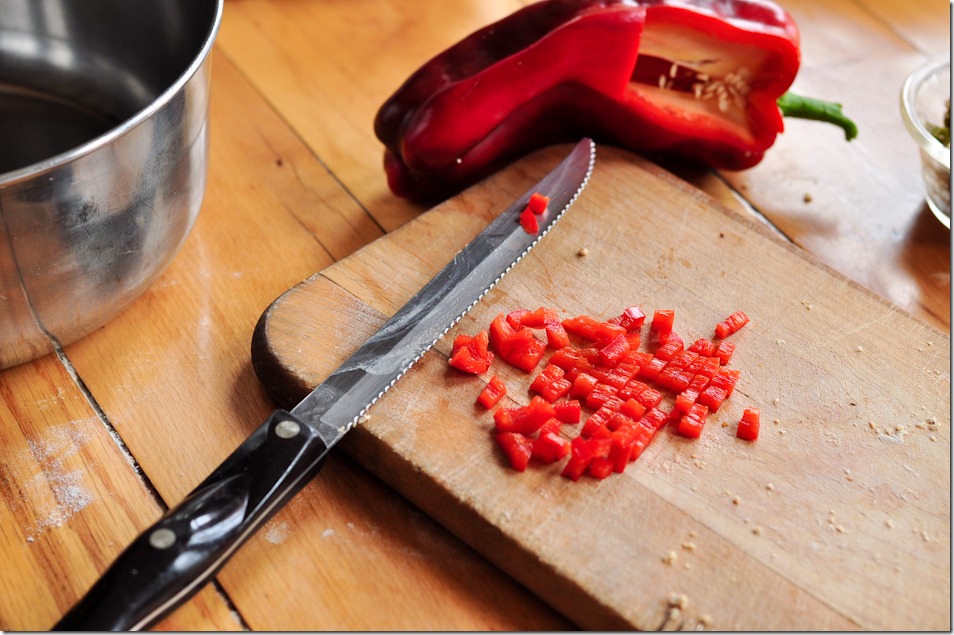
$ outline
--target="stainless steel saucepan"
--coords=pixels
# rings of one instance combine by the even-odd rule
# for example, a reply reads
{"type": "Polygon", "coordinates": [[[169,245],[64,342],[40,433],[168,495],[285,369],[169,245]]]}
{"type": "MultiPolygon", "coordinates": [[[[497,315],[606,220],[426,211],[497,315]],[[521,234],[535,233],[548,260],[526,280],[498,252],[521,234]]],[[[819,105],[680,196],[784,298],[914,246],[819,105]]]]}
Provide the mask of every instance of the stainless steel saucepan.
{"type": "Polygon", "coordinates": [[[96,329],[127,307],[166,267],[178,251],[196,219],[204,196],[208,156],[209,54],[221,20],[224,0],[0,0],[0,369],[16,365],[70,343],[96,329]]]}

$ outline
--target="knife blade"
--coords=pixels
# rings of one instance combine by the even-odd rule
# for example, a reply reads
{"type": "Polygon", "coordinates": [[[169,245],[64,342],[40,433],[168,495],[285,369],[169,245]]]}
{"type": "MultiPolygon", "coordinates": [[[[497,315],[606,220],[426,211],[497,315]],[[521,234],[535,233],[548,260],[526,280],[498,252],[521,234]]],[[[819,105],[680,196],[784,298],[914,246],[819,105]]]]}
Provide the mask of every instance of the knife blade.
{"type": "Polygon", "coordinates": [[[449,330],[550,230],[583,191],[590,177],[595,159],[595,144],[584,138],[554,170],[499,215],[389,320],[291,411],[276,410],[217,468],[180,503],[137,537],[117,558],[74,607],[54,626],[52,630],[140,630],[152,625],[195,594],[245,541],[317,473],[328,453],[406,371],[449,330]],[[551,199],[536,234],[526,232],[517,219],[534,191],[551,199]]]}

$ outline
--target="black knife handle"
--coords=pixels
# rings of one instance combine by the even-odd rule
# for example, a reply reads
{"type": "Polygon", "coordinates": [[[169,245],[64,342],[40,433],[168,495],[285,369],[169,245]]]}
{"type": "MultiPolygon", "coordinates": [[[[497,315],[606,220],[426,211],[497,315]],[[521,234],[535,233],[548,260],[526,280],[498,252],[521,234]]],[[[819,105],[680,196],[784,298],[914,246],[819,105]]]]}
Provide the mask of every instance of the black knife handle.
{"type": "Polygon", "coordinates": [[[287,412],[280,410],[274,413],[207,478],[180,503],[128,546],[87,593],[52,629],[63,631],[139,630],[149,627],[193,595],[222,567],[234,551],[262,524],[317,473],[329,449],[314,429],[287,412]]]}

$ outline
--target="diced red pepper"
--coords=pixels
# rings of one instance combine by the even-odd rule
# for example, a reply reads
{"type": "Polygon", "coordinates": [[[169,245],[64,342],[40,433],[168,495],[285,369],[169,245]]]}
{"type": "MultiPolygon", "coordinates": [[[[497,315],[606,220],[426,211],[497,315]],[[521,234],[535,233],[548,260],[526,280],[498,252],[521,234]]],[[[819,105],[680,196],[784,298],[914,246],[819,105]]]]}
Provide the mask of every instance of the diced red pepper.
{"type": "Polygon", "coordinates": [[[533,192],[530,197],[527,206],[534,214],[541,215],[546,212],[550,198],[538,192],[533,192]]]}
{"type": "Polygon", "coordinates": [[[760,425],[760,410],[756,407],[748,407],[743,410],[742,416],[738,424],[737,433],[737,437],[744,440],[753,441],[758,438],[760,425]]]}
{"type": "Polygon", "coordinates": [[[558,350],[569,346],[571,342],[568,334],[561,323],[557,322],[545,324],[545,331],[547,338],[547,347],[558,350]]]}
{"type": "Polygon", "coordinates": [[[709,378],[714,377],[721,368],[721,363],[718,357],[706,357],[699,355],[686,369],[697,375],[704,375],[709,378]]]}
{"type": "Polygon", "coordinates": [[[564,423],[580,423],[582,412],[581,404],[578,400],[573,399],[554,403],[555,418],[564,423]]]}
{"type": "Polygon", "coordinates": [[[724,401],[727,397],[727,393],[724,389],[711,383],[702,392],[697,399],[697,404],[701,404],[707,407],[713,412],[718,411],[724,401]]]}
{"type": "Polygon", "coordinates": [[[506,321],[514,330],[518,329],[522,324],[521,324],[523,317],[530,312],[528,309],[518,309],[513,311],[512,311],[506,315],[506,321]]]}
{"type": "Polygon", "coordinates": [[[597,320],[588,316],[579,316],[572,318],[568,318],[562,321],[562,324],[568,333],[572,334],[587,340],[593,342],[599,346],[604,346],[621,334],[625,334],[626,330],[622,327],[608,322],[597,320]]]}
{"type": "Polygon", "coordinates": [[[552,431],[541,435],[537,439],[533,441],[531,455],[532,458],[544,464],[550,464],[570,454],[571,442],[552,431]]]}
{"type": "Polygon", "coordinates": [[[533,235],[539,233],[539,224],[536,216],[529,208],[525,208],[521,213],[519,217],[519,223],[527,233],[533,235]]]}
{"type": "Polygon", "coordinates": [[[722,365],[727,365],[735,349],[735,344],[730,341],[722,341],[716,348],[714,354],[719,360],[722,365]]]}
{"type": "Polygon", "coordinates": [[[577,481],[587,469],[593,458],[594,454],[592,448],[586,439],[582,437],[577,437],[571,440],[571,444],[570,458],[561,472],[561,475],[574,481],[577,481]]]}
{"type": "Polygon", "coordinates": [[[533,391],[539,394],[543,393],[546,388],[555,381],[564,377],[565,371],[558,366],[548,363],[544,368],[532,381],[529,388],[533,391]]]}
{"type": "Polygon", "coordinates": [[[571,398],[586,398],[598,384],[598,380],[591,375],[581,372],[576,377],[574,381],[569,394],[571,398]]]}
{"type": "Polygon", "coordinates": [[[500,314],[493,321],[489,329],[489,339],[490,345],[500,358],[512,366],[528,372],[535,368],[546,351],[546,344],[533,335],[532,329],[525,327],[515,328],[509,323],[504,314],[500,314]]]}
{"type": "Polygon", "coordinates": [[[655,436],[656,428],[642,425],[637,425],[631,450],[630,461],[635,461],[649,445],[655,436]]]}
{"type": "Polygon", "coordinates": [[[658,336],[662,333],[667,333],[673,331],[675,312],[672,310],[655,310],[651,324],[651,333],[652,333],[658,336]]]}
{"type": "Polygon", "coordinates": [[[638,423],[653,430],[657,430],[663,427],[669,419],[669,414],[659,408],[653,407],[648,410],[644,416],[640,419],[638,423]]]}
{"type": "Polygon", "coordinates": [[[541,396],[551,403],[555,402],[562,397],[566,396],[569,392],[572,386],[572,382],[565,378],[561,378],[552,382],[541,391],[541,396]]]}
{"type": "Polygon", "coordinates": [[[704,337],[696,340],[687,350],[691,351],[703,356],[710,357],[714,355],[716,350],[716,344],[709,339],[704,337]]]}
{"type": "Polygon", "coordinates": [[[683,341],[674,338],[667,341],[658,348],[653,355],[658,358],[669,362],[677,352],[683,350],[683,341]]]}
{"type": "Polygon", "coordinates": [[[636,306],[632,306],[625,309],[621,315],[608,321],[610,323],[623,327],[628,332],[636,331],[641,328],[645,320],[646,316],[640,307],[636,306]]]}
{"type": "Polygon", "coordinates": [[[741,376],[741,371],[735,369],[723,368],[710,379],[710,384],[724,390],[727,398],[731,395],[737,383],[741,376]]]}
{"type": "Polygon", "coordinates": [[[569,371],[582,356],[579,350],[569,345],[567,345],[555,351],[548,362],[560,367],[565,371],[569,371]]]}
{"type": "Polygon", "coordinates": [[[643,405],[648,409],[652,409],[659,405],[662,400],[662,394],[658,391],[650,387],[643,391],[637,396],[635,398],[639,403],[643,405]]]}
{"type": "Polygon", "coordinates": [[[679,419],[676,429],[676,433],[687,438],[699,438],[705,423],[704,421],[694,417],[692,417],[687,413],[679,419]]]}
{"type": "Polygon", "coordinates": [[[670,364],[658,375],[656,382],[660,387],[675,393],[681,392],[687,388],[693,376],[691,372],[675,367],[670,364]]]}
{"type": "Polygon", "coordinates": [[[619,390],[609,384],[599,383],[590,392],[586,397],[586,405],[590,408],[598,408],[604,404],[609,399],[615,396],[618,391],[619,390]]]}
{"type": "Polygon", "coordinates": [[[487,384],[478,396],[477,401],[480,405],[487,409],[493,408],[507,392],[506,386],[503,382],[497,375],[493,375],[487,384]]]}
{"type": "Polygon", "coordinates": [[[735,312],[718,324],[715,328],[715,334],[717,338],[724,338],[738,331],[749,322],[749,317],[741,310],[735,312]]]}
{"type": "Polygon", "coordinates": [[[472,337],[465,334],[460,334],[455,338],[449,363],[452,366],[462,371],[474,374],[480,374],[488,370],[494,358],[493,353],[488,349],[489,337],[489,332],[485,330],[472,337]]]}
{"type": "Polygon", "coordinates": [[[637,378],[631,378],[627,383],[617,394],[621,399],[634,399],[650,386],[637,378]]]}
{"type": "Polygon", "coordinates": [[[613,471],[613,461],[608,457],[594,457],[587,470],[588,474],[598,479],[606,479],[613,471]]]}
{"type": "Polygon", "coordinates": [[[627,465],[631,460],[633,445],[636,439],[637,432],[633,429],[619,429],[611,435],[612,443],[608,457],[612,464],[613,472],[622,473],[625,469],[627,465]]]}
{"type": "Polygon", "coordinates": [[[598,362],[601,366],[608,367],[615,367],[622,356],[630,350],[630,344],[625,334],[620,334],[610,342],[600,349],[599,358],[598,362]]]}
{"type": "Polygon", "coordinates": [[[495,436],[497,442],[504,452],[513,468],[520,472],[525,471],[531,457],[533,445],[533,441],[528,437],[522,434],[513,432],[498,432],[495,436]]]}
{"type": "Polygon", "coordinates": [[[641,379],[649,381],[655,381],[659,374],[666,365],[667,361],[659,358],[653,357],[647,364],[641,367],[637,375],[641,379]]]}
{"type": "Polygon", "coordinates": [[[620,407],[620,412],[637,422],[646,412],[648,408],[633,398],[628,398],[620,407]]]}

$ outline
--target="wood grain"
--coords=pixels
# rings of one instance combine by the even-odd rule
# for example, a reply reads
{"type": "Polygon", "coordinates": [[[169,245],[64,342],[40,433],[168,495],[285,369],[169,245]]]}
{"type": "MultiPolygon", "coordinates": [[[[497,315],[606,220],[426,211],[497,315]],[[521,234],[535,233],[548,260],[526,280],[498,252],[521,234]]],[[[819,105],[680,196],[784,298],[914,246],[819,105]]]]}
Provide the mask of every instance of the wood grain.
{"type": "MultiPolygon", "coordinates": [[[[133,535],[197,482],[274,406],[250,368],[249,344],[257,318],[283,291],[400,227],[414,227],[396,238],[410,246],[448,238],[439,217],[389,194],[371,121],[379,105],[421,63],[455,41],[531,0],[459,0],[423,3],[412,0],[228,0],[214,52],[209,186],[197,226],[171,268],[125,314],[65,351],[0,373],[0,560],[0,630],[48,629],[133,535]]],[[[845,314],[828,339],[857,327],[859,337],[894,323],[899,309],[949,333],[950,239],[924,207],[915,151],[898,118],[896,95],[904,74],[930,55],[950,51],[949,8],[936,0],[785,0],[802,30],[804,61],[797,82],[804,92],[843,101],[862,126],[860,139],[845,145],[834,128],[803,122],[792,123],[758,169],[730,175],[677,164],[665,167],[893,304],[897,310],[845,314]]],[[[563,630],[572,624],[353,460],[339,455],[318,481],[264,531],[200,596],[158,626],[170,630],[355,628],[563,630]]],[[[884,509],[909,520],[896,526],[881,556],[906,572],[892,572],[878,585],[857,590],[839,569],[840,592],[881,601],[865,624],[883,624],[883,612],[898,609],[900,618],[930,607],[884,586],[906,584],[909,564],[925,553],[947,563],[930,530],[930,508],[906,488],[913,474],[947,483],[951,473],[925,472],[919,455],[925,434],[912,426],[895,392],[886,390],[871,402],[894,404],[896,422],[871,417],[880,433],[899,423],[912,433],[900,444],[872,435],[897,463],[876,486],[866,470],[837,458],[830,466],[804,460],[805,469],[833,481],[860,473],[886,504],[857,527],[820,517],[808,528],[789,526],[835,552],[834,564],[857,536],[873,536],[884,509]],[[894,556],[901,535],[915,540],[894,556]],[[925,508],[920,525],[912,519],[914,507],[925,508]]],[[[408,258],[407,249],[387,247],[387,255],[405,263],[406,278],[393,292],[376,278],[363,282],[364,270],[384,271],[382,263],[337,269],[334,289],[365,289],[340,309],[363,329],[373,327],[450,244],[441,242],[421,259],[408,258]]],[[[690,516],[703,507],[719,519],[695,554],[680,553],[684,565],[706,557],[708,565],[737,575],[741,568],[727,558],[726,501],[719,491],[689,495],[686,513],[656,500],[665,515],[690,516]]],[[[809,428],[821,450],[855,452],[840,425],[867,425],[853,406],[838,401],[809,428]]],[[[680,454],[661,454],[654,464],[705,483],[719,473],[708,448],[704,470],[680,454]]],[[[302,357],[302,369],[331,364],[362,331],[346,332],[319,356],[302,357]]],[[[23,305],[7,297],[0,311],[49,351],[23,305]]],[[[452,222],[476,234],[482,223],[481,197],[452,222]]],[[[663,597],[675,588],[658,579],[650,625],[668,615],[663,597]]],[[[787,545],[775,538],[756,559],[778,569],[787,545]]],[[[311,346],[310,329],[341,320],[331,308],[320,322],[305,321],[297,333],[311,346]]],[[[912,330],[888,339],[936,355],[912,330]]],[[[837,293],[825,286],[799,288],[808,300],[818,292],[832,306],[837,293]]],[[[614,268],[594,269],[573,261],[581,279],[598,279],[614,268]]],[[[660,258],[654,276],[669,274],[680,260],[660,258]]],[[[729,614],[746,608],[721,596],[731,606],[716,624],[732,626],[729,614]]],[[[384,445],[377,466],[402,465],[384,445]]],[[[711,608],[691,595],[690,619],[711,608]]],[[[769,378],[781,362],[770,359],[755,380],[769,378]]],[[[833,400],[844,381],[834,377],[823,388],[833,400]]],[[[769,496],[760,490],[741,494],[743,504],[769,496]]],[[[777,439],[786,441],[801,430],[793,422],[777,439]]],[[[822,617],[815,594],[802,606],[822,617]]],[[[785,496],[808,496],[795,481],[785,496]]],[[[808,320],[802,338],[818,337],[808,320]]],[[[439,371],[444,343],[430,365],[439,371]]],[[[802,554],[806,544],[795,540],[791,553],[802,554]]],[[[641,277],[656,299],[657,285],[641,277]]]]}
{"type": "MultiPolygon", "coordinates": [[[[603,147],[591,184],[567,218],[383,399],[344,445],[352,456],[581,626],[598,629],[657,627],[667,620],[671,591],[690,598],[685,624],[749,630],[942,629],[949,625],[949,410],[949,337],[902,312],[745,219],[634,156],[603,147]],[[505,466],[490,441],[491,416],[472,405],[482,381],[451,371],[445,360],[456,333],[476,331],[502,311],[553,305],[567,315],[614,315],[634,301],[647,308],[677,308],[677,327],[690,342],[736,308],[745,308],[754,323],[739,335],[733,364],[745,373],[735,394],[696,443],[665,432],[624,476],[571,483],[549,468],[517,474],[505,466]],[[734,423],[748,404],[762,408],[763,437],[753,445],[734,439],[734,423]],[[899,600],[889,606],[880,599],[890,592],[899,600]],[[590,248],[585,259],[576,255],[581,245],[590,248]]],[[[260,322],[255,362],[277,399],[295,401],[390,315],[509,199],[560,158],[553,148],[432,211],[279,297],[260,322]],[[376,265],[389,261],[393,278],[376,265]]],[[[516,402],[527,400],[527,376],[498,364],[516,402]]]]}

